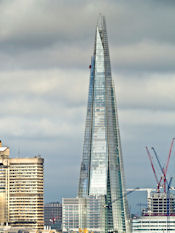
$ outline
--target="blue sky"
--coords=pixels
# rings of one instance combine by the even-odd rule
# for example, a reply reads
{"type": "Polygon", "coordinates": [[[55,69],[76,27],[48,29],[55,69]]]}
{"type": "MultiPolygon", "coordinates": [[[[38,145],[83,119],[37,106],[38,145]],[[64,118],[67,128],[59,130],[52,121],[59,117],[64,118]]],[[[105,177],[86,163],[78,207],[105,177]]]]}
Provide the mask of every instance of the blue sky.
{"type": "MultiPolygon", "coordinates": [[[[52,201],[66,197],[75,196],[77,192],[80,164],[82,153],[87,101],[89,78],[89,65],[93,49],[97,17],[100,12],[106,16],[110,52],[113,77],[115,82],[118,105],[119,119],[127,187],[155,187],[155,182],[145,150],[145,146],[155,146],[158,150],[162,162],[166,161],[171,140],[175,135],[175,32],[174,28],[175,16],[175,2],[170,0],[164,1],[150,0],[146,1],[140,0],[110,1],[100,0],[95,1],[89,0],[85,1],[51,0],[0,0],[0,75],[1,86],[0,99],[0,137],[4,144],[10,147],[12,157],[27,157],[39,154],[45,158],[45,201],[52,201]]],[[[174,176],[174,152],[170,163],[169,176],[174,176]]]]}

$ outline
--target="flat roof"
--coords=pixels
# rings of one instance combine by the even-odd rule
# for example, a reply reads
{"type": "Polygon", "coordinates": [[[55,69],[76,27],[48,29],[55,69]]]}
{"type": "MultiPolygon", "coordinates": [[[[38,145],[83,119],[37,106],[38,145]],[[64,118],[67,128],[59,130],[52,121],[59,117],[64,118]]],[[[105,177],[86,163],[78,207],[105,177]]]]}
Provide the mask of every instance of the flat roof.
{"type": "Polygon", "coordinates": [[[2,152],[6,150],[8,148],[6,147],[0,147],[0,152],[2,152]]]}

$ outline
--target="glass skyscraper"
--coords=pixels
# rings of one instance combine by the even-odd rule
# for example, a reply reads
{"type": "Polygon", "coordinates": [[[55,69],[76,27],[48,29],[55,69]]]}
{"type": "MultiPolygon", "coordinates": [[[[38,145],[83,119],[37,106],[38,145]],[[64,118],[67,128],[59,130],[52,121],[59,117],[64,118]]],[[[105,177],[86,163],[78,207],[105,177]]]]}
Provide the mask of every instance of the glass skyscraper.
{"type": "Polygon", "coordinates": [[[116,231],[120,233],[126,232],[130,232],[130,227],[128,215],[126,196],[124,184],[124,175],[120,136],[114,87],[111,74],[111,70],[107,34],[105,20],[104,16],[100,15],[97,24],[96,30],[94,52],[91,60],[90,71],[90,80],[88,102],[87,113],[84,142],[83,155],[80,172],[79,190],[78,195],[81,198],[87,198],[90,196],[104,196],[105,220],[105,231],[116,231]]]}

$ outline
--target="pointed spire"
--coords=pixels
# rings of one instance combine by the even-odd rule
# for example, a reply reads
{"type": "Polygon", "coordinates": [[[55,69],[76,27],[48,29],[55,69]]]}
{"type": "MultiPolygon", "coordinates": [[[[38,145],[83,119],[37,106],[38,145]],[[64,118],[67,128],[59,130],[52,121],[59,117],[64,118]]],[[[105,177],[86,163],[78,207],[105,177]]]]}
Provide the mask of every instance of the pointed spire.
{"type": "Polygon", "coordinates": [[[99,31],[103,30],[104,16],[100,13],[98,17],[97,24],[97,28],[98,26],[99,31]]]}
{"type": "Polygon", "coordinates": [[[100,30],[98,31],[102,31],[104,28],[105,22],[105,18],[100,12],[97,22],[97,28],[100,30]]]}
{"type": "Polygon", "coordinates": [[[79,197],[88,197],[92,195],[97,196],[105,196],[106,203],[112,203],[110,209],[105,212],[105,226],[107,230],[112,229],[120,233],[125,232],[129,233],[130,229],[128,218],[127,202],[125,196],[124,172],[123,167],[123,161],[121,147],[119,127],[115,96],[115,92],[112,80],[110,62],[108,43],[105,19],[105,17],[100,13],[97,22],[95,41],[94,51],[91,69],[90,80],[88,103],[83,152],[83,157],[80,172],[79,193],[79,197]]]}

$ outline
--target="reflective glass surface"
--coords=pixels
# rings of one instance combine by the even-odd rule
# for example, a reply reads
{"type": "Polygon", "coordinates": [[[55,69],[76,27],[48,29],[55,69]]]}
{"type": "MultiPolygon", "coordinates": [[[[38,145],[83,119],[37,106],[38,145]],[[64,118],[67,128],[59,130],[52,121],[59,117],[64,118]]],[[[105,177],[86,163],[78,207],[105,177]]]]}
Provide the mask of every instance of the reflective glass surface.
{"type": "Polygon", "coordinates": [[[107,187],[107,167],[108,163],[107,146],[106,140],[105,123],[105,81],[104,58],[104,52],[102,43],[99,32],[97,27],[96,49],[95,62],[95,71],[94,92],[94,96],[93,113],[94,119],[93,117],[92,134],[91,158],[90,175],[90,182],[89,195],[105,195],[107,187]]]}
{"type": "Polygon", "coordinates": [[[112,202],[111,208],[106,210],[105,216],[106,232],[110,231],[126,232],[130,232],[130,227],[128,223],[128,218],[127,203],[125,195],[124,173],[119,128],[116,103],[115,96],[115,92],[111,74],[111,70],[109,53],[107,36],[105,20],[103,16],[100,16],[97,25],[94,52],[91,63],[91,67],[88,103],[85,132],[83,152],[83,157],[80,172],[79,193],[79,197],[86,197],[90,195],[99,196],[104,194],[107,204],[112,202]]]}

